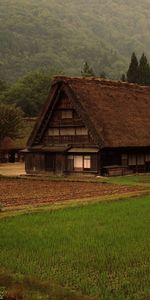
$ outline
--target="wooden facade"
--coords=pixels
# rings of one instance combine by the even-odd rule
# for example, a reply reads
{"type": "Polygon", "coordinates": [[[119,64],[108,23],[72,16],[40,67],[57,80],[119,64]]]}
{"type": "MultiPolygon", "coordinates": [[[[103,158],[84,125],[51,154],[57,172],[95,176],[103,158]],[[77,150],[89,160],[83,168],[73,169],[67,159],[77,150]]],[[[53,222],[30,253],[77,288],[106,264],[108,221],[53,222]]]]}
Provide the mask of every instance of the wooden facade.
{"type": "Polygon", "coordinates": [[[140,172],[150,172],[150,125],[147,129],[148,119],[150,116],[150,89],[146,88],[135,87],[132,85],[106,81],[97,79],[92,79],[59,77],[54,80],[51,90],[42,112],[29,139],[25,153],[25,160],[26,172],[29,174],[35,174],[39,173],[48,174],[76,174],[113,175],[122,175],[140,172]],[[132,108],[133,112],[133,116],[130,108],[123,112],[126,116],[123,125],[123,114],[119,115],[122,107],[117,107],[117,98],[120,102],[120,96],[124,98],[132,108]],[[145,117],[146,121],[144,125],[142,106],[141,109],[141,116],[134,102],[139,98],[141,100],[142,96],[147,106],[145,117]],[[129,131],[130,123],[138,128],[134,128],[129,131]],[[139,122],[145,128],[139,129],[139,122]],[[137,125],[134,124],[134,115],[137,121],[137,125]],[[139,131],[139,142],[137,139],[138,129],[139,131]],[[140,139],[141,133],[143,134],[141,141],[140,139]],[[115,113],[118,112],[118,117],[115,113]]]}

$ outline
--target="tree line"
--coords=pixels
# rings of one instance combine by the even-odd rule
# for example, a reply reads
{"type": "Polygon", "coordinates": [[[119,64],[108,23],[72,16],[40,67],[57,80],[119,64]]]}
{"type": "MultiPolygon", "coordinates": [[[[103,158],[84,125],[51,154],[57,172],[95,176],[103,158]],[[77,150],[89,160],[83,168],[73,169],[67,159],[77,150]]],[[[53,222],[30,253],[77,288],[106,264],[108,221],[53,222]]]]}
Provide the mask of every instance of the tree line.
{"type": "MultiPolygon", "coordinates": [[[[129,64],[129,67],[126,73],[127,74],[122,74],[121,79],[122,81],[126,81],[130,83],[135,83],[143,85],[150,85],[150,65],[146,56],[144,53],[142,55],[138,62],[138,60],[136,55],[134,51],[131,56],[131,60],[129,64]]],[[[81,71],[81,75],[85,77],[96,77],[93,68],[89,65],[87,61],[86,61],[83,66],[83,67],[81,71]]],[[[100,77],[104,79],[109,77],[105,72],[101,72],[100,75],[100,77]]]]}
{"type": "Polygon", "coordinates": [[[24,130],[24,126],[23,117],[30,117],[37,116],[41,108],[41,107],[47,96],[50,88],[51,76],[50,74],[42,71],[36,71],[38,72],[33,72],[20,79],[14,84],[10,84],[4,80],[0,80],[0,147],[5,137],[9,137],[13,139],[18,138],[22,136],[22,131],[24,130]]]}
{"type": "MultiPolygon", "coordinates": [[[[52,76],[51,74],[41,71],[36,71],[38,72],[33,72],[20,79],[14,84],[11,85],[4,80],[0,80],[0,141],[3,140],[4,136],[8,135],[15,138],[20,132],[21,122],[23,116],[34,117],[32,116],[37,116],[40,110],[43,103],[47,97],[50,88],[52,76]],[[10,131],[10,134],[7,133],[10,131]]],[[[144,52],[138,62],[138,60],[135,53],[133,51],[131,58],[128,69],[126,73],[122,75],[121,80],[126,81],[130,83],[135,83],[145,85],[150,85],[150,67],[149,63],[144,52]]],[[[86,61],[81,70],[81,76],[86,77],[96,77],[93,69],[86,61]]],[[[104,79],[110,77],[102,71],[99,76],[104,79]]]]}
{"type": "Polygon", "coordinates": [[[135,52],[133,52],[131,58],[131,59],[128,70],[127,71],[126,75],[124,74],[123,74],[121,79],[130,83],[135,83],[143,85],[150,85],[150,65],[147,58],[144,52],[138,62],[138,60],[136,55],[135,52]]]}
{"type": "Polygon", "coordinates": [[[38,71],[36,72],[32,72],[28,74],[22,78],[17,81],[16,83],[12,84],[7,83],[6,81],[0,80],[0,103],[2,103],[10,106],[11,104],[16,105],[16,106],[21,108],[24,113],[24,115],[28,117],[32,117],[37,116],[40,110],[43,103],[47,97],[50,88],[50,84],[52,76],[51,74],[42,71],[38,71]]]}

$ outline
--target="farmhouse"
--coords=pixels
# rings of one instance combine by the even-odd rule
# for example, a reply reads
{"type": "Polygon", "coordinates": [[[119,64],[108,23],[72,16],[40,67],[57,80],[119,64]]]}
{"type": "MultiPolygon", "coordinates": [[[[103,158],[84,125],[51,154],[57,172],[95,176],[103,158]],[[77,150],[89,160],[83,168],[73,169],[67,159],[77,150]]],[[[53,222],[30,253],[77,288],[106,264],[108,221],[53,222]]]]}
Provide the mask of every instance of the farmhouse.
{"type": "Polygon", "coordinates": [[[21,138],[16,139],[12,139],[12,138],[6,136],[0,145],[0,163],[6,163],[10,162],[13,163],[24,160],[24,153],[20,151],[23,150],[26,146],[27,141],[30,135],[35,123],[36,118],[25,118],[23,119],[24,123],[24,127],[22,131],[21,138]]]}
{"type": "Polygon", "coordinates": [[[97,78],[73,78],[60,76],[54,78],[49,96],[28,141],[25,153],[25,164],[27,173],[78,174],[113,175],[121,175],[139,172],[150,172],[150,87],[147,87],[115,81],[104,80],[97,78]]]}

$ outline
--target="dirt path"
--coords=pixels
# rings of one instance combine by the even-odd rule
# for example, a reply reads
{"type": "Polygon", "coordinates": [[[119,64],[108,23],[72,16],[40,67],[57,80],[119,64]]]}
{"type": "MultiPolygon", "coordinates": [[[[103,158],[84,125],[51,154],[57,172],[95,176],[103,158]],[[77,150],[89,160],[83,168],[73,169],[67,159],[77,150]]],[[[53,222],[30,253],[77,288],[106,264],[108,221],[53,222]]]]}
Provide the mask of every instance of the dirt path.
{"type": "Polygon", "coordinates": [[[0,179],[0,202],[3,207],[17,207],[27,205],[39,205],[58,202],[68,200],[87,198],[102,196],[113,195],[126,194],[132,192],[144,191],[145,188],[136,186],[132,187],[112,184],[102,183],[73,182],[56,182],[36,180],[14,179],[0,179]]]}
{"type": "Polygon", "coordinates": [[[24,163],[20,163],[21,162],[17,163],[6,163],[0,164],[0,175],[7,176],[13,176],[24,175],[26,174],[25,170],[25,166],[24,163]]]}

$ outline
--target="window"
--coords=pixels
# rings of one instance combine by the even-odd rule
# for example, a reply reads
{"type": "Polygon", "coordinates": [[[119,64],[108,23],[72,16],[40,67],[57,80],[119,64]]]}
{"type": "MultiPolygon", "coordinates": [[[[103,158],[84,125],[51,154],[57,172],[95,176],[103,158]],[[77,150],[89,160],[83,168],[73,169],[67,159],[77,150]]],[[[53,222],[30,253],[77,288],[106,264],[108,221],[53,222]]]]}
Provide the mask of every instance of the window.
{"type": "Polygon", "coordinates": [[[76,128],[76,135],[88,135],[88,130],[84,127],[79,127],[81,128],[76,128]]]}
{"type": "Polygon", "coordinates": [[[128,163],[129,166],[136,166],[136,155],[134,154],[129,154],[128,163]]]}
{"type": "Polygon", "coordinates": [[[137,165],[144,165],[144,161],[145,163],[144,159],[144,155],[142,154],[138,154],[137,157],[137,165]]]}
{"type": "Polygon", "coordinates": [[[62,110],[61,118],[64,119],[72,119],[73,115],[73,114],[72,110],[64,110],[63,112],[62,110]]]}
{"type": "Polygon", "coordinates": [[[145,157],[145,161],[148,162],[150,162],[150,153],[147,153],[145,157]]]}
{"type": "Polygon", "coordinates": [[[59,136],[59,128],[50,128],[48,131],[48,136],[59,136]]]}
{"type": "Polygon", "coordinates": [[[90,169],[91,167],[91,157],[89,156],[84,156],[84,169],[90,169]]]}
{"type": "Polygon", "coordinates": [[[69,155],[67,158],[67,170],[70,171],[77,171],[90,170],[91,168],[91,156],[87,155],[86,156],[80,155],[69,155]]]}
{"type": "Polygon", "coordinates": [[[127,154],[122,154],[122,158],[121,156],[122,162],[123,167],[124,166],[128,164],[128,158],[127,154]]]}
{"type": "Polygon", "coordinates": [[[83,157],[81,156],[74,156],[74,168],[75,170],[79,170],[79,171],[83,169],[83,157]]]}
{"type": "Polygon", "coordinates": [[[71,127],[73,128],[60,128],[60,135],[62,136],[75,135],[75,128],[71,127]]]}

